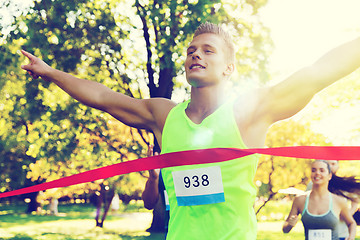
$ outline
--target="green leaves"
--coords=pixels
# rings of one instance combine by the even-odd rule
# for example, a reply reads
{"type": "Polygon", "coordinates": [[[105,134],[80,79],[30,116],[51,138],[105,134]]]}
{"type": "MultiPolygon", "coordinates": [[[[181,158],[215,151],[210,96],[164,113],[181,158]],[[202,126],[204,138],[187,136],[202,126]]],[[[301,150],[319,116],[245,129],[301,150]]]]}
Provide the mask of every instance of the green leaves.
{"type": "MultiPolygon", "coordinates": [[[[313,159],[300,159],[271,156],[262,155],[260,159],[255,181],[258,181],[260,188],[259,195],[265,198],[274,197],[280,189],[285,189],[289,187],[294,187],[303,190],[305,190],[307,184],[310,180],[310,164],[313,159]]],[[[310,145],[324,146],[331,145],[326,138],[326,137],[320,134],[313,132],[308,125],[304,125],[293,120],[286,120],[275,124],[271,127],[267,136],[266,143],[266,147],[295,146],[312,146],[310,145]]]]}
{"type": "MultiPolygon", "coordinates": [[[[244,6],[250,4],[245,2],[235,4],[237,11],[229,11],[234,4],[226,1],[203,1],[173,0],[169,1],[79,0],[71,1],[57,0],[35,0],[29,9],[19,9],[25,14],[18,14],[9,34],[0,44],[2,55],[0,59],[0,108],[2,112],[0,120],[0,166],[6,165],[10,161],[17,166],[12,166],[22,177],[12,181],[11,169],[0,168],[1,178],[11,180],[0,184],[1,190],[10,189],[10,183],[16,183],[11,187],[19,188],[23,186],[26,177],[32,180],[51,180],[122,161],[126,161],[145,156],[148,144],[154,140],[152,134],[125,126],[107,114],[87,107],[74,100],[57,87],[40,79],[30,79],[20,67],[21,64],[27,64],[27,60],[15,52],[22,48],[38,56],[50,65],[80,77],[102,83],[116,91],[138,98],[160,97],[171,98],[175,87],[184,100],[187,89],[181,76],[184,71],[183,67],[185,50],[192,37],[193,32],[201,22],[210,21],[217,23],[225,22],[234,35],[240,52],[241,74],[254,76],[260,71],[251,69],[258,63],[257,55],[263,52],[262,43],[267,41],[266,35],[256,34],[264,29],[260,22],[252,21],[247,24],[247,18],[240,18],[244,6]],[[260,47],[244,49],[241,41],[246,41],[260,47]]],[[[141,192],[145,180],[140,174],[136,173],[131,176],[124,176],[108,179],[109,184],[119,184],[122,193],[141,192]]],[[[98,187],[100,183],[90,184],[60,190],[61,194],[82,193],[98,187]]],[[[253,14],[260,7],[259,3],[253,2],[253,14]]]]}

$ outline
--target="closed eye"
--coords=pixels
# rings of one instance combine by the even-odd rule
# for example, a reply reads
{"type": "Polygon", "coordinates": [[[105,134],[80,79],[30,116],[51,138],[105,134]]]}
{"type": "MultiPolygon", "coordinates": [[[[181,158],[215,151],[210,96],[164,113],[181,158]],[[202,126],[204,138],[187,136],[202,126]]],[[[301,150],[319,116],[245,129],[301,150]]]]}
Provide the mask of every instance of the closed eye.
{"type": "Polygon", "coordinates": [[[187,55],[190,55],[194,53],[196,49],[194,46],[190,46],[187,50],[187,55]]]}

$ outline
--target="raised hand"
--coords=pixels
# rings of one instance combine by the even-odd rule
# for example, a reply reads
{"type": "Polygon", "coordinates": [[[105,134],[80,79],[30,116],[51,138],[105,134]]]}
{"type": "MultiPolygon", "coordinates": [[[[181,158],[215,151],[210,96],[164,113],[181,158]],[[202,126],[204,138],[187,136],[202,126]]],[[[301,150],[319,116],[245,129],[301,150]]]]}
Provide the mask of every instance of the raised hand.
{"type": "Polygon", "coordinates": [[[26,65],[22,65],[21,68],[27,71],[33,78],[37,79],[39,76],[44,77],[51,69],[51,67],[45,63],[45,62],[31,54],[23,50],[20,52],[30,60],[30,63],[26,65]]]}

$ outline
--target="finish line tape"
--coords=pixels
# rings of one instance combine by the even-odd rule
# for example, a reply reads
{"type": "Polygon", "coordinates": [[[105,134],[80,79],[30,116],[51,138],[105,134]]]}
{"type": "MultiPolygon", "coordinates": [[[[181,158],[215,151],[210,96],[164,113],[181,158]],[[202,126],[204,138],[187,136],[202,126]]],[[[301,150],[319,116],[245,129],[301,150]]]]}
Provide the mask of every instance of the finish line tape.
{"type": "Polygon", "coordinates": [[[153,169],[171,167],[185,165],[190,165],[220,162],[226,161],[257,153],[261,154],[286,157],[312,159],[337,160],[360,160],[360,146],[293,146],[291,147],[265,148],[244,149],[230,148],[216,148],[196,150],[192,150],[169,153],[133,160],[99,168],[48,182],[8,192],[0,193],[0,198],[8,197],[23,194],[45,190],[53,188],[57,188],[89,182],[129,173],[143,171],[153,169]]]}

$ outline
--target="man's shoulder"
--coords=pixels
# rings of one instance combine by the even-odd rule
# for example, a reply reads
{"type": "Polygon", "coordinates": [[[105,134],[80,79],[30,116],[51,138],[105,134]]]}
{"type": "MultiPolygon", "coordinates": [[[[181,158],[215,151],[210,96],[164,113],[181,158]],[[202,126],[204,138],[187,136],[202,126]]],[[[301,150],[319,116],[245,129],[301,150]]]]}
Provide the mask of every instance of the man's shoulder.
{"type": "Polygon", "coordinates": [[[177,105],[177,103],[176,103],[170,99],[158,97],[154,98],[144,99],[147,103],[148,106],[152,108],[151,109],[155,110],[159,110],[163,111],[166,110],[170,111],[171,109],[177,105]]]}

